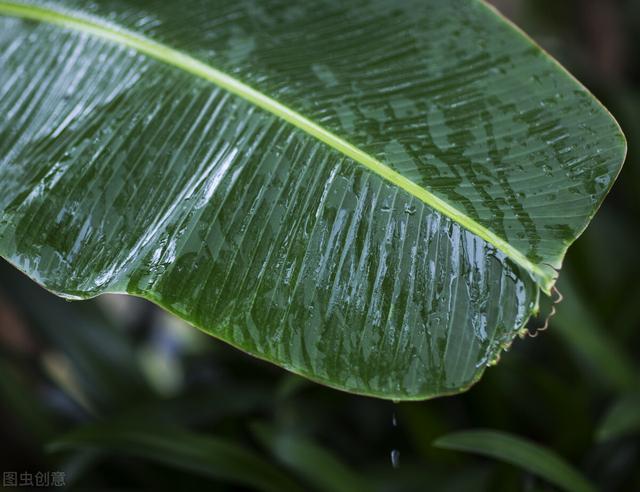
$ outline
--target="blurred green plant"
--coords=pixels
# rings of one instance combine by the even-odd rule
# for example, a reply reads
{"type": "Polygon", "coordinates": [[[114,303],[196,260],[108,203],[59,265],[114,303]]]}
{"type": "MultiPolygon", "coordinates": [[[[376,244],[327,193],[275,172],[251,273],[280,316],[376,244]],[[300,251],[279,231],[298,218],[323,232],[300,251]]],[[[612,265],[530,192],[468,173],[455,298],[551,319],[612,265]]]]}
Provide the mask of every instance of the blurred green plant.
{"type": "Polygon", "coordinates": [[[610,407],[599,426],[596,435],[597,439],[602,441],[640,434],[640,393],[631,393],[622,396],[610,407]]]}
{"type": "Polygon", "coordinates": [[[478,430],[459,431],[439,438],[434,442],[434,446],[444,449],[463,451],[479,454],[497,459],[520,467],[532,473],[542,477],[548,481],[569,492],[595,492],[595,488],[578,472],[552,451],[522,438],[502,432],[477,429],[478,430]]]}
{"type": "Polygon", "coordinates": [[[199,435],[165,425],[153,425],[139,419],[129,422],[123,422],[86,426],[56,439],[47,447],[52,451],[59,451],[79,449],[92,449],[157,461],[166,465],[234,484],[249,486],[265,492],[283,492],[304,490],[280,471],[254,453],[230,440],[199,435]]]}

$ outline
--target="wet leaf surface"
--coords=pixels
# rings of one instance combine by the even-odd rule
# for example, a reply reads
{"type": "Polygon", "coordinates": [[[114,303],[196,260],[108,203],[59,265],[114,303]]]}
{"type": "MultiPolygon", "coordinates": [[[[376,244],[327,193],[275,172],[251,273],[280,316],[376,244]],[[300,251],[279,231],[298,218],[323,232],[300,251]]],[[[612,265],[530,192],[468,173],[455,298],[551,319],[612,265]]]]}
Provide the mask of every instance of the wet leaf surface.
{"type": "Polygon", "coordinates": [[[481,2],[316,2],[299,6],[284,2],[87,2],[69,0],[54,3],[0,1],[0,255],[48,289],[70,298],[85,298],[111,291],[143,296],[227,343],[319,382],[348,391],[395,399],[419,399],[457,392],[475,382],[536,311],[539,292],[549,293],[567,248],[584,229],[615,180],[625,153],[624,138],[612,117],[582,86],[513,26],[481,2]]]}

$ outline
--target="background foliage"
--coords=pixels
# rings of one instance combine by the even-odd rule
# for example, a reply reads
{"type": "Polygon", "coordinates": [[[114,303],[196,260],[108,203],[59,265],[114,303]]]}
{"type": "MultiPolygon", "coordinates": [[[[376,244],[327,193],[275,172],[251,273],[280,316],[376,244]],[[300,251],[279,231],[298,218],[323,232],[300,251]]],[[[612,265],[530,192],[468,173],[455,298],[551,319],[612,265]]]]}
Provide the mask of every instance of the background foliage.
{"type": "Polygon", "coordinates": [[[309,490],[425,490],[554,490],[554,486],[612,491],[640,490],[640,385],[637,307],[640,302],[640,263],[638,257],[640,202],[640,3],[636,1],[576,0],[561,2],[546,0],[512,0],[495,3],[566,66],[609,107],[620,122],[629,139],[629,155],[621,176],[590,228],[569,252],[559,286],[565,297],[548,331],[533,339],[517,340],[496,368],[489,369],[480,383],[463,395],[419,403],[396,404],[345,394],[316,385],[245,355],[189,327],[142,300],[112,296],[82,303],[69,303],[48,294],[3,262],[0,268],[0,471],[64,471],[67,485],[77,490],[309,490]],[[483,457],[454,450],[474,450],[473,434],[451,434],[467,429],[491,429],[501,434],[479,434],[483,457]]]}

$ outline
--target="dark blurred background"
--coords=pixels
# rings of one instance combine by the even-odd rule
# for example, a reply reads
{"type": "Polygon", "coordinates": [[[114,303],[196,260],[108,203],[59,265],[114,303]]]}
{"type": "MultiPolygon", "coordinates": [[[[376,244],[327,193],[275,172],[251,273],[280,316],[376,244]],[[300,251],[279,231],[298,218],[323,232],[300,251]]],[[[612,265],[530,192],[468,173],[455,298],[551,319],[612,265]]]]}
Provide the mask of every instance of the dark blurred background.
{"type": "Polygon", "coordinates": [[[424,402],[398,404],[350,395],[319,386],[254,359],[203,334],[141,299],[108,295],[88,302],[69,303],[48,294],[5,263],[0,263],[0,470],[5,487],[20,490],[56,488],[63,483],[74,490],[294,490],[464,491],[555,490],[551,485],[522,469],[494,460],[432,447],[433,439],[459,429],[491,428],[529,439],[560,455],[604,491],[640,491],[640,343],[638,314],[640,307],[640,63],[640,0],[495,0],[495,4],[579,78],[616,116],[627,136],[630,151],[621,175],[591,226],[569,251],[558,287],[565,296],[548,330],[534,339],[518,340],[467,394],[424,402]]]}

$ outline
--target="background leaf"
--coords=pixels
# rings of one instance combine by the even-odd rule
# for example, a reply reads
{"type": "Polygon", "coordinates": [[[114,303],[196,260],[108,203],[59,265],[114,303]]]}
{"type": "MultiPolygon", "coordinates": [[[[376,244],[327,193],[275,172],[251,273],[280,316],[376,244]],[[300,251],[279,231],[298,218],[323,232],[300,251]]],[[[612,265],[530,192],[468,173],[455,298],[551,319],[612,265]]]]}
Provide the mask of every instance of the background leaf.
{"type": "Polygon", "coordinates": [[[138,456],[142,458],[157,461],[169,466],[183,469],[240,485],[247,485],[266,492],[287,491],[298,491],[302,490],[281,472],[250,451],[245,449],[230,441],[191,433],[166,427],[141,426],[139,421],[131,425],[121,423],[110,425],[100,425],[79,429],[57,440],[50,445],[50,449],[54,451],[82,448],[96,448],[113,452],[138,456]]]}
{"type": "Polygon", "coordinates": [[[434,442],[434,446],[447,449],[470,452],[487,456],[518,466],[523,469],[540,476],[565,490],[575,492],[594,492],[595,488],[578,472],[552,451],[522,438],[502,432],[490,430],[469,430],[456,432],[439,438],[434,442]]]}
{"type": "Polygon", "coordinates": [[[636,393],[632,393],[623,396],[614,403],[607,412],[597,431],[597,438],[602,441],[631,435],[640,433],[640,395],[636,393]]]}
{"type": "Polygon", "coordinates": [[[629,390],[637,387],[640,382],[640,378],[633,364],[624,350],[600,325],[590,312],[589,308],[582,299],[581,295],[573,285],[569,276],[565,276],[560,283],[560,288],[563,295],[563,300],[557,307],[557,312],[553,319],[553,324],[555,331],[571,348],[582,360],[587,365],[593,368],[593,376],[604,381],[606,385],[619,391],[629,390]]]}
{"type": "Polygon", "coordinates": [[[279,431],[262,424],[255,424],[254,432],[263,445],[269,449],[278,460],[305,479],[316,490],[342,492],[354,492],[371,490],[371,486],[366,483],[326,450],[309,440],[302,437],[279,431]]]}

